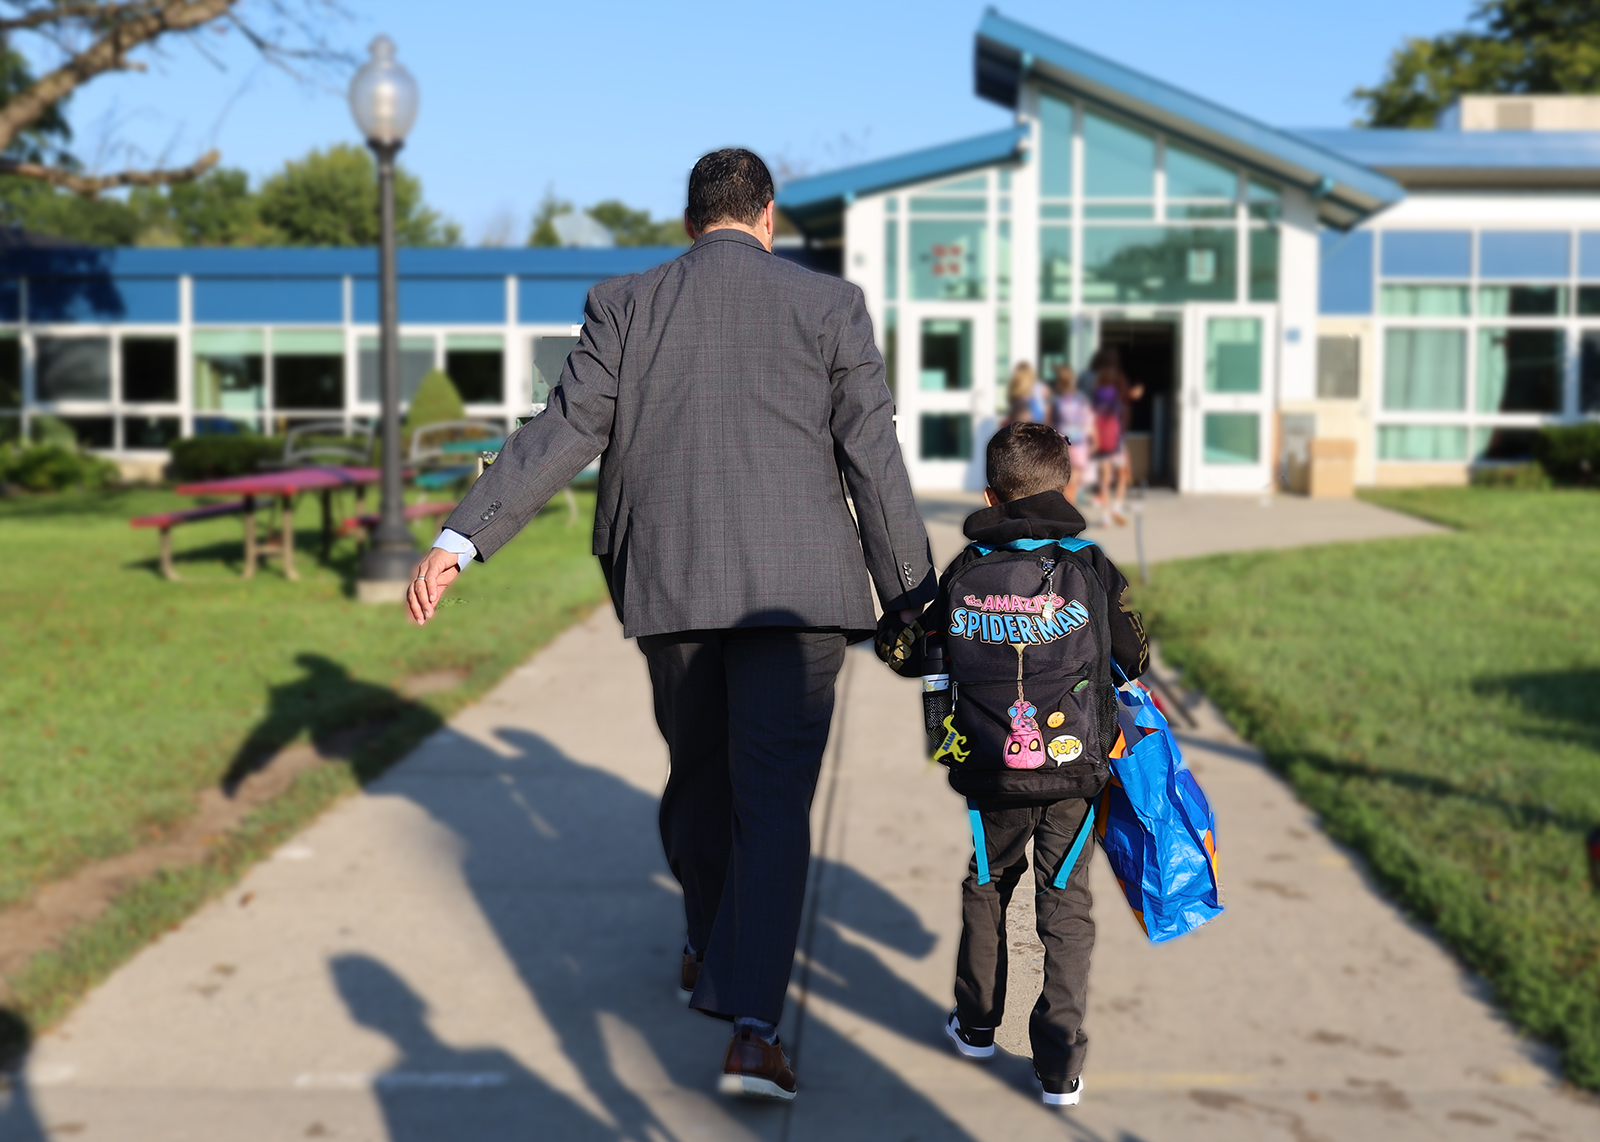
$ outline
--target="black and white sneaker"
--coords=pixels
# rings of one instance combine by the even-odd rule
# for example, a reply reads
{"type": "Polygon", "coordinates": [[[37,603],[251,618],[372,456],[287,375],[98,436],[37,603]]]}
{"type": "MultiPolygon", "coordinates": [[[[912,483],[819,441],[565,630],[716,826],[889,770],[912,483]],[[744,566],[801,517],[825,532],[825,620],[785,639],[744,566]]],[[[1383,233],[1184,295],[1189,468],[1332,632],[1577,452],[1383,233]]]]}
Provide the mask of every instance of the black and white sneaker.
{"type": "Polygon", "coordinates": [[[1079,1104],[1083,1084],[1081,1077],[1068,1080],[1060,1079],[1048,1079],[1036,1073],[1036,1078],[1041,1087],[1043,1103],[1048,1106],[1074,1106],[1079,1104]]]}
{"type": "Polygon", "coordinates": [[[993,1028],[968,1028],[962,1025],[956,1010],[952,1010],[945,1026],[945,1033],[959,1052],[966,1057],[976,1059],[989,1059],[995,1054],[993,1028]]]}

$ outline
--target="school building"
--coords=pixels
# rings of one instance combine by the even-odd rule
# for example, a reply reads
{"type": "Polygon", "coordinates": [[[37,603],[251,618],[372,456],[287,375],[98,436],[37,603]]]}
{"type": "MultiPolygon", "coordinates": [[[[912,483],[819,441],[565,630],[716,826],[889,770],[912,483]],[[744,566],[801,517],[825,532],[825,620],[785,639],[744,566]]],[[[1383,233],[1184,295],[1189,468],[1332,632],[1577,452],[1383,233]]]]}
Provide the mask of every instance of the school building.
{"type": "MultiPolygon", "coordinates": [[[[1096,346],[1114,345],[1145,394],[1133,409],[1129,445],[1136,476],[1187,491],[1264,491],[1315,441],[1347,441],[1359,485],[1464,481],[1471,465],[1525,458],[1536,428],[1600,414],[1600,100],[1581,97],[1466,97],[1432,130],[1287,130],[1268,126],[989,10],[975,35],[975,94],[1015,112],[1015,125],[986,135],[792,182],[780,189],[779,204],[805,238],[780,254],[842,273],[864,289],[886,359],[908,466],[918,488],[981,487],[982,444],[1002,416],[1012,363],[1086,365],[1096,346]]],[[[44,415],[65,422],[83,443],[135,468],[159,469],[179,435],[242,429],[275,432],[312,420],[377,417],[376,252],[366,249],[91,249],[0,240],[0,442],[26,437],[44,415]]],[[[400,262],[402,388],[408,395],[429,368],[446,369],[473,415],[512,424],[542,402],[576,336],[586,289],[606,277],[644,270],[681,251],[663,248],[402,250],[400,262]]]]}

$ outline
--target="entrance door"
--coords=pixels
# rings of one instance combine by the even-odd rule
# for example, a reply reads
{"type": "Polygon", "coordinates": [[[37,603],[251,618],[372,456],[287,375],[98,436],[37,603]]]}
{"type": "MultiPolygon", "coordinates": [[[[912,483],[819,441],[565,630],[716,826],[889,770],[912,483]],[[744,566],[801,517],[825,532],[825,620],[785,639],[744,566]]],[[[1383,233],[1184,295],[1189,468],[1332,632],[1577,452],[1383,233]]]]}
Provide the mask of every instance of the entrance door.
{"type": "Polygon", "coordinates": [[[1275,364],[1274,308],[1194,306],[1185,313],[1183,398],[1187,415],[1182,426],[1183,448],[1180,486],[1184,491],[1256,492],[1270,489],[1270,415],[1275,364]]]}
{"type": "Polygon", "coordinates": [[[1170,320],[1124,320],[1107,317],[1101,321],[1098,346],[1116,348],[1129,383],[1143,389],[1141,397],[1132,404],[1127,436],[1132,482],[1174,488],[1177,484],[1176,398],[1177,394],[1177,314],[1170,320]]]}
{"type": "Polygon", "coordinates": [[[901,314],[898,388],[900,435],[906,446],[909,473],[914,488],[957,489],[982,486],[982,447],[992,423],[993,389],[988,374],[993,368],[993,340],[984,309],[975,313],[971,307],[906,306],[901,314]]]}

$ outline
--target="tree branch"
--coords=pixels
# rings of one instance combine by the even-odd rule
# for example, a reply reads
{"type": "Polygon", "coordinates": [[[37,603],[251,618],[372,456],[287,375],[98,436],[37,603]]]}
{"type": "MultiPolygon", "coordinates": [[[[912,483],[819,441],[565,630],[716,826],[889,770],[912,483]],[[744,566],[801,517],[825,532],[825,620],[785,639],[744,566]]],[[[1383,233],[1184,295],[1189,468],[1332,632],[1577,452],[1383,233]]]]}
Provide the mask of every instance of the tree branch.
{"type": "Polygon", "coordinates": [[[188,166],[181,168],[146,170],[129,170],[107,175],[87,176],[60,168],[36,163],[0,160],[0,175],[13,175],[40,180],[87,197],[94,197],[103,191],[132,186],[153,186],[190,181],[199,177],[218,163],[221,154],[213,149],[188,166]]]}
{"type": "MultiPolygon", "coordinates": [[[[96,40],[0,108],[0,152],[8,149],[24,129],[82,85],[100,74],[127,69],[127,53],[168,33],[188,31],[212,22],[235,6],[240,0],[136,0],[121,6],[94,5],[107,28],[96,40]]],[[[64,8],[91,7],[69,3],[60,8],[39,10],[60,12],[64,8]]],[[[60,176],[77,178],[62,170],[60,176]]],[[[78,192],[92,194],[97,190],[87,190],[78,192]]],[[[26,19],[35,14],[30,13],[18,19],[26,19]]],[[[71,186],[65,180],[57,185],[71,186]]]]}

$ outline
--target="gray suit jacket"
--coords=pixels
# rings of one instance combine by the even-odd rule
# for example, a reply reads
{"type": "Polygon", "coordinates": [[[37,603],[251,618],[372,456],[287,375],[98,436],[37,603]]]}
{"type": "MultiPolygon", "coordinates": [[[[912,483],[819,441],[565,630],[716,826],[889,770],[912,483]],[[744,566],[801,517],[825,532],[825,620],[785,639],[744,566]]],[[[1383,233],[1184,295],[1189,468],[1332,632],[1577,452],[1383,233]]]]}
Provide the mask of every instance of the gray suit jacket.
{"type": "Polygon", "coordinates": [[[593,550],[604,562],[627,636],[758,625],[791,625],[865,631],[875,627],[868,575],[886,611],[930,602],[937,586],[926,535],[913,499],[892,424],[892,403],[861,290],[853,284],[806,270],[774,256],[744,232],[723,228],[704,235],[682,256],[651,271],[601,282],[588,295],[583,330],[544,411],[510,437],[496,463],[478,480],[444,525],[472,539],[481,560],[490,557],[598,454],[601,458],[593,550]],[[856,510],[853,520],[840,477],[856,510]]]}

